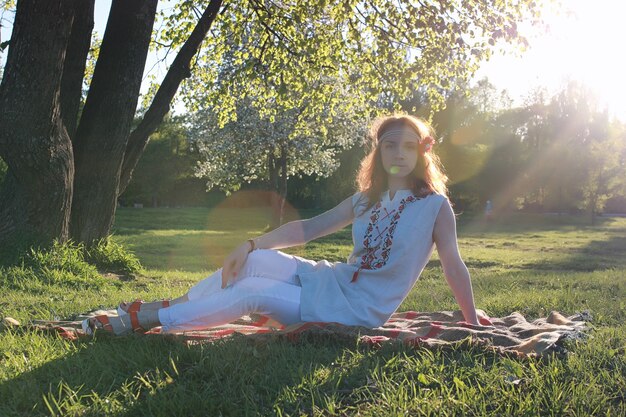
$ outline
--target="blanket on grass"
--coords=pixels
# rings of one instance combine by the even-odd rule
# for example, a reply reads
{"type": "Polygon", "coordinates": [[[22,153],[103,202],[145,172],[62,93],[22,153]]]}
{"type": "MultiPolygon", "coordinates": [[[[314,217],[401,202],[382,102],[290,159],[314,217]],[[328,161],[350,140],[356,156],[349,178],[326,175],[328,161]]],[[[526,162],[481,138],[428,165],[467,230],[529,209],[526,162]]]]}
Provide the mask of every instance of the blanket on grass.
{"type": "MultiPolygon", "coordinates": [[[[476,310],[485,317],[480,319],[481,325],[473,325],[464,321],[461,311],[420,312],[411,311],[395,313],[383,326],[373,329],[357,326],[348,326],[336,323],[307,322],[284,326],[268,317],[260,315],[245,316],[234,322],[209,329],[176,333],[161,333],[160,328],[153,328],[145,334],[171,337],[189,344],[210,342],[237,334],[260,341],[265,341],[275,338],[283,338],[294,342],[304,338],[321,336],[338,340],[357,340],[362,343],[374,346],[395,342],[417,347],[437,348],[453,345],[458,342],[468,342],[472,345],[479,345],[504,355],[512,355],[517,357],[542,356],[549,354],[565,355],[568,351],[563,344],[569,340],[585,340],[589,327],[585,324],[592,319],[589,311],[584,311],[567,317],[553,310],[547,317],[529,321],[518,311],[504,317],[489,317],[481,310],[476,310]]],[[[22,327],[54,332],[67,339],[76,339],[87,336],[81,330],[81,322],[84,318],[100,314],[116,315],[115,311],[98,310],[69,321],[51,321],[37,320],[24,326],[7,317],[2,321],[5,327],[22,327]]]]}

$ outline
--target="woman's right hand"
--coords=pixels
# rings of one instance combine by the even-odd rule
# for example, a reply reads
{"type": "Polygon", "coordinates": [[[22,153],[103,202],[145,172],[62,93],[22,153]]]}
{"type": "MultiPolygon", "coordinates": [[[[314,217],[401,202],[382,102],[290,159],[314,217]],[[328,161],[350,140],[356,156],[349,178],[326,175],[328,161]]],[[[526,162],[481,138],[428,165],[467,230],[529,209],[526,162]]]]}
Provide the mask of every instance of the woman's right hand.
{"type": "Polygon", "coordinates": [[[249,241],[246,241],[231,252],[226,258],[223,265],[222,274],[222,281],[221,288],[223,289],[228,285],[228,281],[235,278],[246,261],[251,249],[251,245],[249,241]]]}

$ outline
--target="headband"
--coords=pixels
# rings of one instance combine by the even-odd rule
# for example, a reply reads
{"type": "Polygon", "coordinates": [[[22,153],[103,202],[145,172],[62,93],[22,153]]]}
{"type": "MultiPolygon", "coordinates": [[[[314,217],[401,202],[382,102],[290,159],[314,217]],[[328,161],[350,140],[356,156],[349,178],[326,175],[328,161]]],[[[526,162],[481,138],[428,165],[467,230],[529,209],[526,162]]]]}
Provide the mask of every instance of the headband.
{"type": "Polygon", "coordinates": [[[389,130],[384,133],[378,140],[379,143],[383,141],[385,139],[394,136],[399,136],[415,138],[417,139],[418,143],[421,142],[421,137],[416,133],[412,130],[402,129],[392,129],[394,130],[389,130]]]}
{"type": "Polygon", "coordinates": [[[380,143],[385,139],[390,137],[399,136],[408,137],[417,139],[419,145],[419,149],[420,153],[424,154],[430,151],[435,142],[431,136],[427,136],[422,139],[419,135],[412,130],[402,129],[395,129],[386,131],[376,142],[380,143]]]}

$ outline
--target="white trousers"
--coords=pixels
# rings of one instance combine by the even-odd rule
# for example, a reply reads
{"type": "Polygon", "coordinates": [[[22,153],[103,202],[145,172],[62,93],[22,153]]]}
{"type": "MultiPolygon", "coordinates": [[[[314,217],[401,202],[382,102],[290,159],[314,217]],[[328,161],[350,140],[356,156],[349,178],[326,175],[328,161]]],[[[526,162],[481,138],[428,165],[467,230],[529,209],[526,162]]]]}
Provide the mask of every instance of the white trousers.
{"type": "Polygon", "coordinates": [[[191,288],[188,293],[188,301],[160,309],[158,315],[164,332],[204,329],[228,323],[241,317],[253,313],[264,314],[285,325],[301,322],[300,309],[300,298],[301,286],[295,275],[297,266],[297,262],[293,256],[274,250],[257,250],[249,254],[246,262],[238,274],[238,278],[233,281],[225,288],[221,289],[222,270],[220,269],[191,288]]]}

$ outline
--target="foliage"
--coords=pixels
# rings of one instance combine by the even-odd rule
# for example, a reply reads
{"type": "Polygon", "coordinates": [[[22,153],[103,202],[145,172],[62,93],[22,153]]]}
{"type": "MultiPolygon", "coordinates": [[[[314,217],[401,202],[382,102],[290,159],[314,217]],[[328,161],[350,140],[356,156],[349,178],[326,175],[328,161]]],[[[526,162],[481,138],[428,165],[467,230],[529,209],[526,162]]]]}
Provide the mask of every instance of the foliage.
{"type": "Polygon", "coordinates": [[[99,269],[97,270],[127,275],[132,275],[141,272],[142,267],[137,256],[118,243],[112,240],[110,236],[101,240],[91,247],[85,250],[85,260],[99,269]]]}
{"type": "MultiPolygon", "coordinates": [[[[15,13],[16,0],[0,0],[0,27],[4,26],[2,21],[8,20],[4,13],[13,14],[15,13]]],[[[10,40],[4,40],[0,38],[0,56],[3,54],[10,44],[10,40]]],[[[3,66],[4,62],[2,62],[0,66],[0,80],[2,79],[4,70],[3,66]]],[[[2,162],[0,158],[0,184],[2,181],[2,162]]],[[[4,59],[1,60],[4,61],[4,59]]]]}
{"type": "Polygon", "coordinates": [[[560,92],[548,100],[541,93],[525,109],[523,121],[518,127],[523,147],[524,170],[526,178],[517,184],[518,194],[524,197],[524,204],[535,204],[552,210],[567,211],[578,208],[586,209],[594,218],[596,212],[602,210],[605,200],[619,190],[626,173],[623,161],[625,149],[624,141],[619,139],[623,132],[624,126],[617,121],[610,121],[605,111],[599,108],[597,101],[590,91],[578,83],[571,82],[560,92]]]}
{"type": "MultiPolygon", "coordinates": [[[[383,98],[397,106],[398,101],[410,95],[415,84],[423,87],[434,109],[443,105],[442,92],[460,80],[467,80],[481,61],[489,57],[497,40],[524,46],[526,40],[516,27],[520,20],[538,21],[539,4],[530,0],[485,3],[478,1],[395,2],[391,1],[361,2],[329,2],[325,0],[266,2],[250,0],[226,5],[214,24],[194,68],[192,78],[184,85],[185,101],[189,108],[195,110],[211,104],[221,126],[237,117],[239,101],[246,98],[261,112],[261,118],[282,117],[283,109],[301,109],[301,118],[322,124],[328,115],[350,108],[361,109],[364,103],[373,103],[383,98]],[[334,93],[334,85],[322,81],[332,79],[350,88],[348,94],[338,98],[334,93]]],[[[174,13],[162,16],[166,20],[158,42],[176,48],[185,38],[193,24],[198,8],[207,4],[206,0],[200,2],[178,2],[174,13]]]]}
{"type": "Polygon", "coordinates": [[[9,288],[45,292],[46,287],[53,286],[67,287],[77,289],[96,289],[107,282],[99,274],[95,266],[89,264],[85,259],[84,245],[68,242],[63,244],[55,241],[49,249],[32,249],[24,257],[21,265],[16,265],[5,268],[0,268],[0,278],[2,278],[2,286],[9,288]]]}
{"type": "Polygon", "coordinates": [[[582,160],[585,174],[582,181],[582,198],[580,206],[590,213],[594,222],[595,214],[602,211],[608,199],[619,194],[625,195],[626,177],[626,130],[624,126],[616,123],[610,123],[606,114],[595,113],[589,128],[589,137],[581,148],[582,154],[576,159],[582,160]]]}
{"type": "Polygon", "coordinates": [[[582,85],[570,83],[551,98],[542,90],[536,90],[523,107],[513,108],[493,104],[504,97],[502,104],[507,105],[506,96],[498,93],[484,80],[471,87],[464,88],[467,94],[454,93],[448,96],[445,110],[434,114],[433,121],[440,136],[440,144],[437,150],[451,180],[451,195],[461,210],[481,208],[487,200],[495,200],[497,210],[519,208],[544,211],[573,212],[584,209],[593,215],[601,211],[609,198],[626,194],[624,188],[626,173],[625,159],[626,143],[623,139],[626,126],[618,120],[610,120],[606,112],[599,108],[592,94],[582,85]]]}
{"type": "Polygon", "coordinates": [[[289,188],[287,196],[287,200],[293,205],[298,208],[305,209],[303,208],[329,209],[333,207],[355,192],[357,188],[355,178],[355,174],[358,170],[360,166],[360,162],[367,152],[367,147],[363,144],[357,144],[351,148],[343,151],[338,155],[337,160],[340,166],[332,174],[325,178],[314,175],[309,176],[305,175],[292,177],[289,182],[289,188]]]}
{"type": "MultiPolygon", "coordinates": [[[[626,206],[618,201],[626,196],[626,177],[624,135],[626,126],[618,120],[609,120],[604,112],[597,109],[592,96],[579,85],[571,84],[552,97],[542,90],[536,90],[523,107],[511,108],[505,92],[498,92],[486,79],[447,94],[446,108],[435,113],[432,119],[439,137],[438,153],[451,180],[450,190],[457,211],[480,210],[487,200],[495,201],[498,210],[509,209],[542,210],[576,213],[580,210],[591,212],[591,197],[596,201],[595,212],[602,212],[602,203],[613,202],[611,210],[622,211],[626,206]]],[[[338,151],[333,158],[340,166],[329,176],[310,174],[292,175],[289,180],[288,202],[297,207],[332,207],[354,191],[354,174],[365,151],[363,147],[354,146],[348,150],[338,151]]],[[[254,163],[261,169],[267,165],[261,162],[263,155],[246,146],[245,135],[252,136],[242,130],[232,145],[231,160],[246,159],[250,166],[231,164],[232,170],[219,174],[232,181],[255,172],[251,167],[254,163]]],[[[405,112],[413,107],[426,108],[428,104],[421,91],[416,90],[411,98],[402,103],[405,112]]],[[[191,126],[212,125],[199,111],[191,126]]],[[[257,188],[262,174],[250,179],[257,188]]],[[[167,160],[165,156],[154,165],[156,169],[167,160]]],[[[223,130],[233,129],[234,123],[223,130]]]]}
{"type": "Polygon", "coordinates": [[[166,119],[151,137],[142,157],[138,163],[128,187],[120,197],[124,205],[131,205],[135,203],[141,203],[145,206],[160,206],[197,205],[205,203],[207,199],[204,190],[203,182],[194,176],[194,169],[199,157],[197,149],[190,140],[190,135],[186,116],[173,116],[166,119]]]}
{"type": "Polygon", "coordinates": [[[83,82],[83,87],[81,97],[81,101],[83,104],[86,99],[89,90],[100,51],[102,39],[98,33],[94,31],[91,38],[91,43],[87,57],[86,62],[84,75],[83,82]]]}
{"type": "Polygon", "coordinates": [[[89,276],[93,277],[97,274],[97,270],[86,262],[84,254],[85,249],[83,244],[70,242],[66,243],[62,243],[55,241],[51,247],[43,250],[39,249],[31,249],[24,259],[24,264],[32,268],[36,271],[57,270],[71,273],[75,275],[89,276]]]}
{"type": "Polygon", "coordinates": [[[137,257],[118,243],[114,242],[108,238],[99,242],[90,249],[86,249],[83,244],[70,241],[63,243],[56,241],[47,249],[37,249],[31,248],[29,252],[25,254],[19,264],[0,267],[0,286],[8,288],[41,292],[45,292],[50,286],[65,287],[86,290],[92,290],[100,288],[108,282],[99,272],[114,272],[128,275],[140,272],[142,268],[137,257]]]}
{"type": "MultiPolygon", "coordinates": [[[[458,211],[480,210],[488,199],[495,202],[497,210],[514,209],[553,211],[576,213],[583,209],[592,214],[590,201],[596,201],[595,212],[600,212],[607,201],[619,202],[626,194],[625,143],[623,139],[626,126],[618,120],[609,120],[604,112],[598,108],[589,92],[579,85],[571,84],[552,97],[538,89],[523,106],[512,108],[505,92],[499,92],[485,79],[474,84],[462,87],[458,91],[447,93],[446,108],[435,113],[432,118],[439,138],[437,149],[450,180],[451,195],[458,211]]],[[[280,148],[278,137],[262,138],[272,129],[276,129],[287,117],[278,119],[273,123],[259,120],[260,112],[240,106],[238,123],[228,123],[223,130],[217,129],[207,110],[197,112],[191,122],[191,138],[201,137],[208,160],[220,161],[223,170],[209,177],[233,184],[232,190],[249,180],[254,188],[267,180],[267,151],[263,152],[264,140],[273,144],[274,157],[280,148]],[[216,148],[208,147],[212,142],[216,148]]],[[[321,173],[290,172],[288,202],[297,207],[332,207],[354,192],[354,176],[365,149],[359,145],[348,149],[335,148],[332,158],[339,167],[331,173],[326,167],[321,173]]],[[[402,105],[405,112],[414,107],[428,109],[428,101],[419,88],[402,105]]],[[[155,158],[154,172],[145,177],[147,182],[161,165],[168,166],[166,154],[161,158],[155,158]]],[[[315,158],[309,158],[296,166],[306,166],[315,158]]],[[[620,206],[611,205],[613,210],[620,211],[626,207],[620,206]]],[[[322,134],[310,139],[322,140],[322,134]]]]}
{"type": "MultiPolygon", "coordinates": [[[[278,170],[287,178],[297,175],[314,175],[324,178],[333,173],[339,166],[337,155],[343,150],[348,149],[364,137],[366,123],[350,110],[331,112],[330,108],[323,107],[321,112],[325,120],[323,124],[317,124],[317,118],[302,118],[307,104],[299,108],[275,108],[278,104],[266,107],[262,111],[254,107],[251,100],[246,100],[237,106],[237,120],[228,123],[222,129],[218,128],[216,109],[212,108],[197,113],[193,119],[192,138],[199,148],[202,156],[195,174],[207,180],[207,190],[216,186],[228,192],[236,191],[243,183],[258,180],[269,182],[278,177],[278,170]],[[274,120],[269,116],[263,114],[267,111],[280,113],[280,117],[274,120]],[[282,172],[280,164],[283,157],[286,170],[282,172]]],[[[341,94],[345,87],[329,80],[326,82],[333,85],[334,95],[341,94]]]]}

